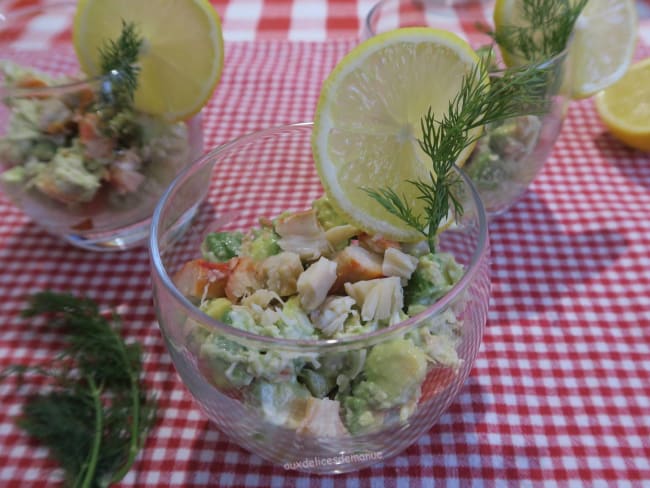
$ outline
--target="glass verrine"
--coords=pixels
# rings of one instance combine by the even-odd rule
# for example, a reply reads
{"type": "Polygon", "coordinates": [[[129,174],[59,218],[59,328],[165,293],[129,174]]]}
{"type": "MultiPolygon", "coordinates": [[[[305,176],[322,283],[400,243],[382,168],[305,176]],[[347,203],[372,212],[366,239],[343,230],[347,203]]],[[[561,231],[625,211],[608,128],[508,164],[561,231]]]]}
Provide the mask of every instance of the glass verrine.
{"type": "MultiPolygon", "coordinates": [[[[176,278],[187,262],[202,256],[201,245],[208,232],[245,230],[258,225],[259,217],[274,217],[286,210],[306,210],[322,191],[311,154],[312,123],[301,123],[259,131],[242,137],[208,152],[174,181],[157,206],[152,223],[150,246],[154,302],[161,332],[181,380],[210,419],[236,443],[266,459],[289,468],[320,473],[340,473],[359,469],[398,454],[431,428],[457,396],[477,356],[485,324],[489,298],[489,245],[486,214],[475,188],[461,170],[454,168],[461,181],[456,194],[461,200],[465,211],[454,226],[441,234],[438,249],[451,254],[463,268],[457,282],[435,302],[407,320],[360,335],[320,340],[290,339],[258,335],[210,317],[181,291],[176,278]],[[369,362],[378,363],[378,354],[400,341],[432,345],[448,335],[453,338],[445,352],[451,360],[428,361],[423,375],[397,404],[364,403],[355,389],[369,376],[369,362]],[[305,386],[314,394],[305,372],[334,368],[337,384],[334,395],[316,399],[305,395],[305,386]],[[191,197],[204,180],[210,180],[210,188],[194,219],[189,219],[197,202],[191,197]],[[306,418],[319,411],[325,425],[325,432],[318,431],[306,418]],[[187,229],[179,239],[178,227],[187,229]],[[317,403],[323,410],[310,408],[317,403]]],[[[387,375],[401,379],[415,377],[409,361],[386,361],[387,375]]],[[[216,264],[212,278],[217,278],[222,264],[216,264]]]]}
{"type": "Polygon", "coordinates": [[[61,1],[9,11],[0,17],[0,152],[0,190],[37,225],[79,247],[94,250],[121,250],[145,243],[153,210],[163,192],[179,171],[202,153],[203,139],[200,114],[186,121],[172,122],[134,110],[117,109],[114,100],[122,75],[118,71],[104,78],[89,79],[81,72],[71,41],[71,27],[76,7],[75,1],[61,1]]]}
{"type": "MultiPolygon", "coordinates": [[[[561,131],[570,100],[571,72],[567,49],[552,58],[539,63],[540,67],[545,68],[546,86],[543,95],[547,105],[543,113],[521,116],[487,126],[472,154],[462,168],[472,180],[481,196],[489,218],[502,214],[519,200],[539,173],[547,160],[561,131]]],[[[469,42],[472,47],[485,53],[491,42],[491,38],[477,28],[477,23],[490,28],[494,1],[453,3],[443,0],[382,0],[373,6],[366,16],[361,37],[365,40],[379,33],[402,27],[429,26],[452,31],[469,42]]],[[[492,80],[501,77],[505,68],[497,48],[493,53],[490,74],[492,80]]]]}
{"type": "MultiPolygon", "coordinates": [[[[491,17],[495,0],[380,0],[372,6],[366,15],[362,26],[361,39],[365,40],[381,32],[404,27],[433,26],[456,32],[467,40],[466,34],[459,26],[460,22],[471,26],[478,23],[483,23],[487,17],[491,17]]],[[[486,36],[482,36],[483,41],[489,40],[486,36]]]]}

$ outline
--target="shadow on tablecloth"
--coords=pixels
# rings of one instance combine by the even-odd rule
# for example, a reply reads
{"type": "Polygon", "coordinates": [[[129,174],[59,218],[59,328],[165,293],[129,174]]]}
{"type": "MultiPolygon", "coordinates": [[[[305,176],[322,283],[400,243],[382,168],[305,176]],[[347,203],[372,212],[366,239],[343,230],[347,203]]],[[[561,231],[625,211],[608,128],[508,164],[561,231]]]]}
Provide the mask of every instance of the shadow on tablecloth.
{"type": "Polygon", "coordinates": [[[490,223],[490,231],[492,247],[492,298],[491,317],[512,317],[518,313],[523,319],[550,312],[560,316],[565,310],[566,299],[581,294],[590,286],[598,286],[599,282],[606,281],[605,274],[613,272],[616,268],[617,260],[626,254],[630,244],[626,235],[613,228],[610,224],[583,214],[585,210],[576,207],[572,214],[565,211],[561,213],[563,220],[558,220],[557,216],[535,190],[529,190],[523,198],[507,213],[490,223]],[[598,228],[587,228],[597,223],[598,228]],[[575,228],[585,229],[576,233],[575,228]]]}
{"type": "Polygon", "coordinates": [[[628,147],[614,138],[611,134],[604,130],[594,140],[595,146],[606,161],[614,166],[634,185],[641,185],[646,191],[650,189],[650,153],[646,153],[628,147]]]}
{"type": "Polygon", "coordinates": [[[0,260],[6,273],[4,286],[12,287],[13,292],[22,291],[25,296],[36,291],[49,290],[64,291],[98,300],[103,306],[116,307],[125,303],[133,302],[145,292],[141,283],[147,283],[147,294],[150,298],[148,250],[144,247],[118,252],[95,252],[77,248],[61,239],[46,232],[30,221],[28,221],[13,231],[0,245],[0,260]]]}

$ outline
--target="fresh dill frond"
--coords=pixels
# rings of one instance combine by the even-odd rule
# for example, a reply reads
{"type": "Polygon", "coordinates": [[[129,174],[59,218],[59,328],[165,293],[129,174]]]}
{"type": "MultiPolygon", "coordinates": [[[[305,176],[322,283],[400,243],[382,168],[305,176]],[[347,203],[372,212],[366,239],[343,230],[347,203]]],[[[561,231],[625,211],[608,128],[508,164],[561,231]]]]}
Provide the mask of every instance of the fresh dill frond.
{"type": "Polygon", "coordinates": [[[426,223],[421,217],[417,216],[404,195],[400,196],[391,188],[373,189],[365,186],[362,190],[379,203],[388,211],[399,218],[413,228],[420,230],[426,228],[426,223]]]}
{"type": "Polygon", "coordinates": [[[463,78],[459,92],[448,104],[447,112],[438,118],[431,108],[421,120],[422,139],[418,140],[420,146],[430,159],[432,164],[428,181],[406,181],[417,188],[418,199],[424,203],[424,216],[419,216],[408,201],[390,188],[362,189],[386,210],[426,237],[431,250],[435,250],[435,240],[440,224],[452,214],[459,217],[463,212],[462,203],[456,194],[460,179],[452,170],[454,163],[465,148],[476,141],[477,137],[470,134],[476,128],[513,117],[530,114],[541,114],[548,110],[547,90],[554,77],[553,71],[543,65],[534,64],[505,70],[498,75],[491,77],[486,67],[492,63],[491,55],[487,55],[463,78]]]}
{"type": "Polygon", "coordinates": [[[134,142],[139,141],[141,136],[141,129],[137,121],[133,104],[140,71],[138,60],[143,41],[134,23],[123,21],[120,35],[116,40],[107,39],[99,49],[100,67],[103,77],[96,109],[102,120],[100,128],[105,137],[116,140],[120,146],[127,147],[132,146],[134,142]]]}
{"type": "Polygon", "coordinates": [[[69,486],[86,488],[104,486],[120,481],[130,469],[155,419],[156,403],[153,397],[145,391],[140,379],[142,364],[141,352],[138,343],[125,344],[119,333],[120,317],[113,313],[109,320],[101,314],[98,305],[91,300],[64,293],[45,291],[33,295],[23,313],[23,317],[45,316],[50,326],[61,328],[66,334],[67,343],[62,353],[47,364],[28,366],[21,365],[8,368],[0,374],[0,381],[11,374],[19,375],[19,382],[27,372],[45,376],[51,379],[47,392],[30,396],[24,405],[18,425],[47,448],[63,469],[69,486]]]}
{"type": "Polygon", "coordinates": [[[122,20],[122,29],[118,40],[105,40],[103,45],[99,48],[100,60],[100,67],[102,74],[108,78],[110,85],[109,95],[112,99],[111,102],[120,106],[130,106],[133,101],[135,92],[137,88],[140,69],[137,63],[143,41],[134,23],[122,20]]]}
{"type": "Polygon", "coordinates": [[[506,25],[488,33],[500,47],[509,53],[528,61],[538,61],[551,58],[564,50],[572,33],[576,21],[589,0],[521,0],[522,18],[525,22],[526,26],[506,25]]]}

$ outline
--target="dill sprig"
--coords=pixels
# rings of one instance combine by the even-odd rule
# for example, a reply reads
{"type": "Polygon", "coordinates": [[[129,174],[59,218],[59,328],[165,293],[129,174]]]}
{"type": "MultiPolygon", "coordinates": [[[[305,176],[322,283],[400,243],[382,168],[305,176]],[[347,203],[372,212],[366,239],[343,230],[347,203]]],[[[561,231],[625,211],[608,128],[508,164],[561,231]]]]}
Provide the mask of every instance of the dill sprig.
{"type": "Polygon", "coordinates": [[[135,110],[133,106],[135,92],[137,88],[140,68],[137,62],[144,39],[139,34],[134,23],[123,21],[120,36],[114,40],[107,39],[99,49],[100,67],[104,79],[101,88],[96,108],[102,120],[101,131],[107,138],[116,140],[125,147],[131,146],[134,140],[139,140],[141,129],[134,114],[135,110]]]}
{"type": "Polygon", "coordinates": [[[418,142],[433,164],[427,180],[406,180],[418,190],[417,198],[424,203],[424,214],[419,216],[404,195],[400,195],[391,188],[362,189],[389,212],[422,234],[427,240],[431,250],[435,250],[435,239],[440,225],[451,213],[460,217],[464,211],[456,189],[460,181],[458,175],[452,171],[453,165],[463,150],[479,138],[470,134],[475,128],[525,114],[541,114],[547,112],[549,104],[547,90],[553,79],[553,72],[543,65],[534,64],[508,69],[491,78],[486,67],[492,63],[491,54],[487,54],[463,79],[459,91],[448,104],[447,112],[437,119],[431,108],[420,121],[422,137],[418,142]]]}
{"type": "Polygon", "coordinates": [[[17,374],[21,382],[26,372],[50,377],[51,383],[48,392],[31,395],[25,403],[18,423],[21,428],[48,448],[53,458],[57,460],[64,471],[67,485],[82,488],[106,486],[121,480],[130,469],[155,419],[156,404],[152,396],[145,391],[140,379],[142,363],[140,346],[136,343],[125,344],[119,333],[120,317],[113,313],[109,320],[101,314],[96,303],[89,299],[78,298],[70,294],[45,291],[33,295],[23,313],[23,317],[46,316],[51,326],[62,328],[66,334],[67,343],[60,355],[46,364],[30,366],[19,365],[10,367],[0,374],[0,381],[11,374],[17,374]]]}
{"type": "Polygon", "coordinates": [[[500,47],[509,53],[528,61],[537,61],[551,58],[564,50],[572,33],[576,20],[589,0],[521,0],[521,15],[526,24],[525,26],[509,25],[500,27],[498,31],[487,32],[500,47]]]}
{"type": "Polygon", "coordinates": [[[129,106],[133,103],[134,93],[137,88],[140,69],[137,62],[143,41],[134,23],[122,20],[122,30],[117,40],[106,39],[103,45],[99,48],[101,73],[110,79],[110,92],[111,102],[120,106],[129,106]]]}

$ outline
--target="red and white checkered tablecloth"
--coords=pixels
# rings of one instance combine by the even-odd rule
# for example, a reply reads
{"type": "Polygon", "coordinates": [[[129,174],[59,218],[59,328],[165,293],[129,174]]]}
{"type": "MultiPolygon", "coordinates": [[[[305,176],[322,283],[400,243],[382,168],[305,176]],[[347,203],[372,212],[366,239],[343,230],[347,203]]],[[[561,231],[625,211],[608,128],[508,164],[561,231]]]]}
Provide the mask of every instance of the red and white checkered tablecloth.
{"type": "MultiPolygon", "coordinates": [[[[396,487],[441,485],[446,486],[650,486],[650,193],[650,155],[626,149],[605,133],[590,99],[572,103],[563,131],[547,164],[523,199],[509,212],[491,224],[493,295],[483,346],[471,375],[452,406],[432,430],[399,456],[360,472],[333,477],[311,476],[273,466],[236,446],[206,420],[178,379],[159,333],[153,311],[146,249],[106,254],[91,253],[73,248],[41,231],[0,196],[0,369],[11,363],[43,360],[57,351],[61,344],[56,333],[18,318],[27,296],[38,290],[53,289],[88,295],[104,305],[116,308],[124,318],[125,335],[144,344],[146,383],[160,399],[159,420],[134,467],[121,484],[126,487],[273,486],[329,487],[340,486],[396,487]]],[[[273,125],[311,119],[323,78],[352,46],[367,2],[312,1],[315,9],[340,12],[345,21],[326,20],[327,28],[312,39],[286,42],[294,37],[293,21],[284,17],[309,2],[235,0],[215,3],[224,17],[224,32],[245,32],[235,21],[255,23],[255,39],[227,41],[224,77],[206,110],[204,129],[209,146],[219,144],[244,133],[273,125]]],[[[0,487],[59,486],[60,476],[44,450],[33,444],[14,424],[24,399],[39,386],[29,382],[18,391],[10,381],[0,385],[0,487]]],[[[27,0],[0,2],[0,6],[33,3],[27,0]]],[[[19,34],[16,42],[39,37],[19,34]]],[[[324,20],[314,13],[313,22],[324,20]]]]}
{"type": "MultiPolygon", "coordinates": [[[[332,39],[355,39],[362,33],[365,17],[377,0],[210,0],[221,17],[224,39],[229,42],[259,40],[316,41],[326,41],[332,39]]],[[[16,40],[31,45],[46,45],[69,38],[68,22],[56,16],[37,16],[27,32],[16,32],[16,40]]],[[[483,0],[483,7],[472,8],[472,21],[454,16],[455,9],[451,6],[445,13],[451,30],[473,32],[476,19],[490,22],[494,0],[483,0]]],[[[38,6],[56,2],[56,0],[0,0],[0,14],[20,8],[38,6]]],[[[640,37],[650,46],[650,0],[637,0],[639,17],[649,28],[640,31],[640,37]]],[[[450,4],[455,0],[445,0],[450,4]]]]}

